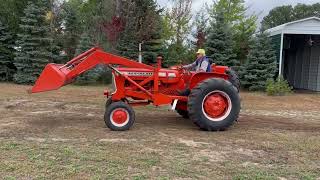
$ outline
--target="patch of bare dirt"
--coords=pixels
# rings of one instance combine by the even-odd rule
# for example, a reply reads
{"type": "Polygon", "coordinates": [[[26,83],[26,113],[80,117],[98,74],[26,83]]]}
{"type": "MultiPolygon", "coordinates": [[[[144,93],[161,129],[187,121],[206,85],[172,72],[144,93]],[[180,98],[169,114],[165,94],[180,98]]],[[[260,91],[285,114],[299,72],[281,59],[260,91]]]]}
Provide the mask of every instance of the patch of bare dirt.
{"type": "Polygon", "coordinates": [[[192,140],[180,139],[179,138],[179,143],[182,143],[186,145],[187,146],[193,147],[197,147],[203,145],[210,145],[210,143],[202,142],[197,142],[192,140]]]}
{"type": "Polygon", "coordinates": [[[209,162],[213,163],[218,162],[222,162],[226,160],[226,152],[224,151],[217,151],[205,149],[204,150],[200,150],[196,155],[196,156],[198,159],[201,158],[207,158],[209,162]]]}

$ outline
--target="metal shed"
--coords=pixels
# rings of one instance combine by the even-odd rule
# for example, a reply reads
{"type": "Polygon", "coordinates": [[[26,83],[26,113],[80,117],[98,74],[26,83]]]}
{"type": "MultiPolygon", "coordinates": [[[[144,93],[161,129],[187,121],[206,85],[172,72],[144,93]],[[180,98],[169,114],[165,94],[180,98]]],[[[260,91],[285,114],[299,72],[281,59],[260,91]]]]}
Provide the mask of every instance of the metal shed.
{"type": "Polygon", "coordinates": [[[315,91],[320,91],[320,18],[314,17],[303,19],[287,23],[267,30],[272,38],[273,44],[276,50],[277,54],[279,75],[282,75],[289,83],[292,86],[296,89],[305,89],[315,91]]]}

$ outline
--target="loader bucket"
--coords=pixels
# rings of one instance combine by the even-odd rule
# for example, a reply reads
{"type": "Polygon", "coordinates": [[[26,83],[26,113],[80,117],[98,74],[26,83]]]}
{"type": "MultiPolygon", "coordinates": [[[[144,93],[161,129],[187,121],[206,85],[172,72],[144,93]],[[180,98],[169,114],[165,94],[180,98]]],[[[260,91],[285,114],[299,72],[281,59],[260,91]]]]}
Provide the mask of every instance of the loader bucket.
{"type": "Polygon", "coordinates": [[[59,69],[64,65],[54,64],[48,64],[43,71],[40,76],[37,80],[34,86],[32,87],[31,92],[31,93],[35,93],[40,92],[49,91],[58,89],[66,84],[66,75],[59,69]]]}

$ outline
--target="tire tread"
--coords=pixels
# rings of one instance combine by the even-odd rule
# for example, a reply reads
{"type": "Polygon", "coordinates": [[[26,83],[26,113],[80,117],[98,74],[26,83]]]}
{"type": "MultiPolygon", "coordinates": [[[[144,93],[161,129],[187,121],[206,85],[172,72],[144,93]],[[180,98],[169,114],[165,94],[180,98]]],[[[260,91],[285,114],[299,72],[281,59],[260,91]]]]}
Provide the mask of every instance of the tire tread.
{"type": "Polygon", "coordinates": [[[227,123],[223,126],[211,126],[206,123],[203,119],[199,118],[199,114],[196,107],[200,105],[196,102],[199,97],[206,89],[211,87],[212,85],[217,86],[224,86],[232,91],[237,94],[236,89],[232,83],[228,81],[226,81],[223,79],[211,78],[204,81],[197,86],[193,89],[192,90],[189,96],[188,105],[189,116],[192,121],[195,125],[199,126],[200,129],[210,131],[221,131],[226,129],[232,125],[235,121],[237,118],[238,120],[239,113],[236,113],[236,114],[235,120],[229,122],[227,123]]]}

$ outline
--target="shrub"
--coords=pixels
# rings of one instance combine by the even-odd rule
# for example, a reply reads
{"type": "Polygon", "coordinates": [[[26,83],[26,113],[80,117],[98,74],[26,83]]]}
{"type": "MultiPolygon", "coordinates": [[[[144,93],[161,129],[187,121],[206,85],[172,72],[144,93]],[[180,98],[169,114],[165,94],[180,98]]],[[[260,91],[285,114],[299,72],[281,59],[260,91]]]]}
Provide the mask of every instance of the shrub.
{"type": "Polygon", "coordinates": [[[266,91],[267,95],[274,96],[281,96],[292,93],[292,88],[288,83],[283,77],[279,77],[275,82],[273,79],[268,79],[266,83],[266,91]]]}

